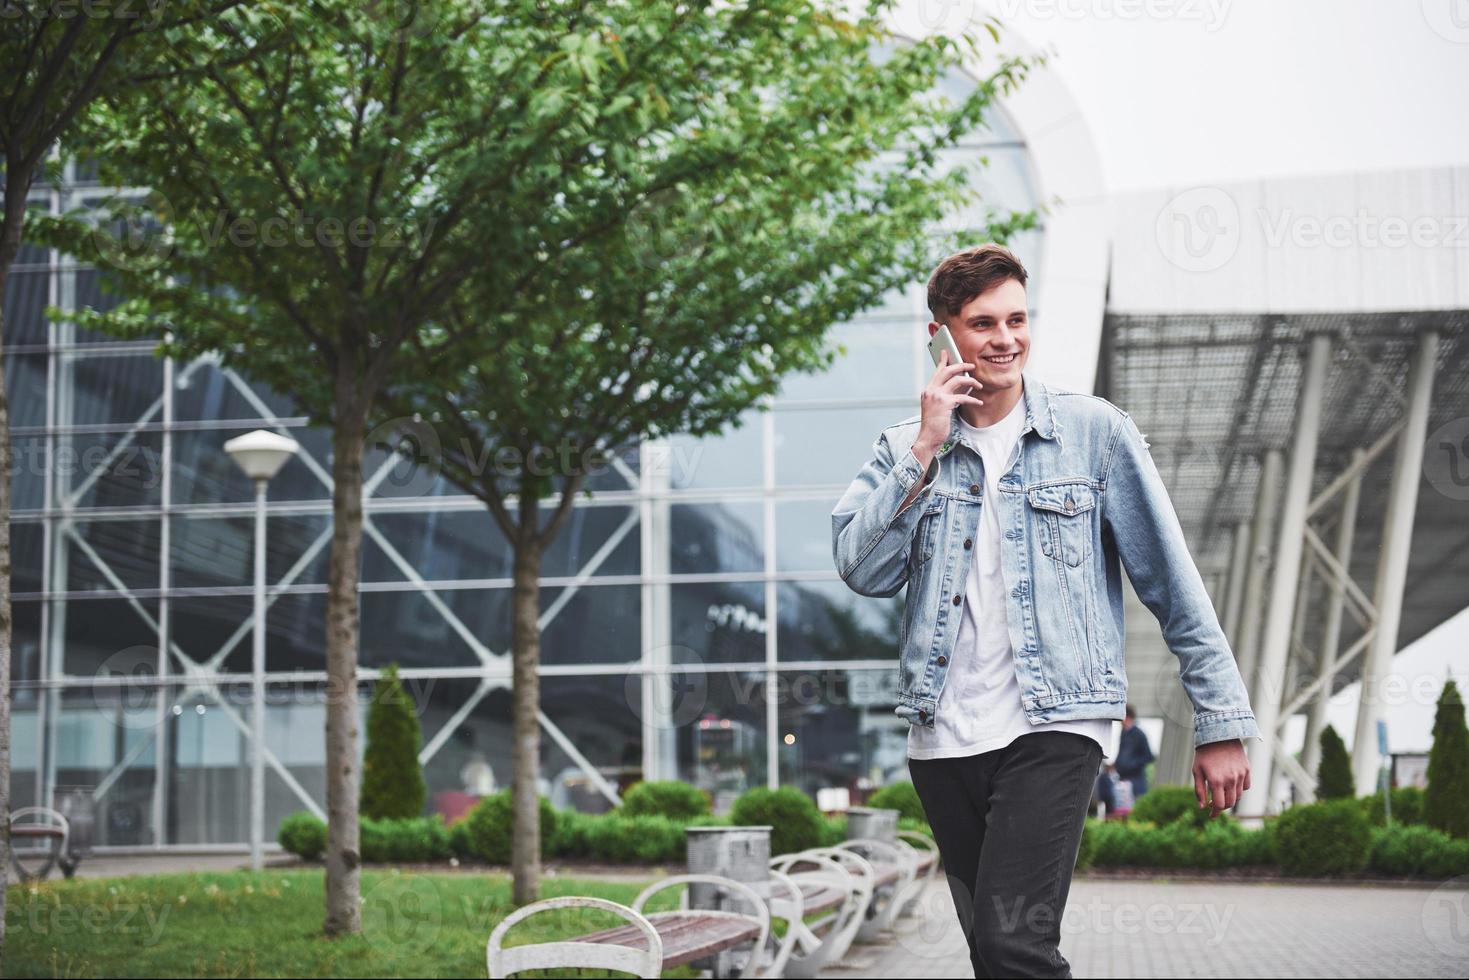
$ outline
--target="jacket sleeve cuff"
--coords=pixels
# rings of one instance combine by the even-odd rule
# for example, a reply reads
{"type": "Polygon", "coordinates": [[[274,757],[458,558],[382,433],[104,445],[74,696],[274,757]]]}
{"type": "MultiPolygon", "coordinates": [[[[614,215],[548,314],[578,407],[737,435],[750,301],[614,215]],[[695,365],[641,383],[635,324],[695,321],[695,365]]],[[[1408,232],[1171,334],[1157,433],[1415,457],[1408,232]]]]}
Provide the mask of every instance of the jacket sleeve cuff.
{"type": "Polygon", "coordinates": [[[1208,743],[1227,740],[1253,738],[1264,740],[1252,712],[1248,710],[1214,712],[1194,716],[1194,748],[1208,743]]]}
{"type": "Polygon", "coordinates": [[[922,477],[922,486],[919,492],[909,504],[909,508],[920,500],[930,491],[938,471],[939,458],[936,454],[925,471],[910,448],[894,468],[893,472],[902,488],[905,495],[913,489],[914,484],[922,477]]]}

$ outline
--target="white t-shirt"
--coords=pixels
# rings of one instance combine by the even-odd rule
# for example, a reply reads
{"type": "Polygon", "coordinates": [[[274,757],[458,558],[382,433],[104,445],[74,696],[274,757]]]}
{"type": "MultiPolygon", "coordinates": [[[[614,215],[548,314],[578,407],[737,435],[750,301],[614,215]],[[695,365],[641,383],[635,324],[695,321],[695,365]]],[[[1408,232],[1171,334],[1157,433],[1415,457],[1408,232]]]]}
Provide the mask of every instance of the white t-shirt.
{"type": "Polygon", "coordinates": [[[1106,757],[1112,742],[1112,719],[1100,718],[1031,724],[1024,713],[1007,621],[1005,589],[1001,567],[1001,532],[997,509],[999,478],[1008,470],[1026,418],[1023,397],[1003,419],[987,427],[974,427],[959,417],[960,440],[982,456],[985,485],[959,631],[937,704],[933,729],[916,724],[909,728],[908,756],[919,760],[968,756],[1003,748],[1023,733],[1057,729],[1086,735],[1097,741],[1106,757]]]}

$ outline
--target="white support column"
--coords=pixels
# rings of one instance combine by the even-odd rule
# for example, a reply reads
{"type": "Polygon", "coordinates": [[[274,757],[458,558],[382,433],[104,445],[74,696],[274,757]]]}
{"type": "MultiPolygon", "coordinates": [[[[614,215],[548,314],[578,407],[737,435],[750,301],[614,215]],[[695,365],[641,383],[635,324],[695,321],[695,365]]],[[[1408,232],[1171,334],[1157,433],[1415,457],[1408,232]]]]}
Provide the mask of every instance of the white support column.
{"type": "Polygon", "coordinates": [[[672,717],[676,707],[674,678],[667,670],[672,664],[671,635],[671,589],[667,579],[670,569],[671,515],[669,498],[672,439],[644,440],[640,456],[640,543],[642,563],[647,578],[641,588],[641,624],[643,644],[641,691],[643,778],[648,781],[677,778],[676,733],[672,717]]]}
{"type": "Polygon", "coordinates": [[[1251,771],[1251,786],[1238,805],[1242,815],[1259,816],[1273,812],[1274,742],[1278,739],[1285,676],[1303,552],[1306,512],[1310,500],[1332,338],[1322,331],[1310,337],[1298,396],[1292,448],[1277,536],[1275,566],[1265,627],[1259,645],[1259,660],[1252,692],[1252,705],[1263,740],[1248,739],[1251,771]]]}
{"type": "Polygon", "coordinates": [[[1376,723],[1382,714],[1382,685],[1389,675],[1399,633],[1410,546],[1418,493],[1431,394],[1439,340],[1437,332],[1429,330],[1420,334],[1409,378],[1409,390],[1405,423],[1397,448],[1379,554],[1374,601],[1378,615],[1376,631],[1364,654],[1356,729],[1352,749],[1353,776],[1358,793],[1374,792],[1380,763],[1377,747],[1376,723]]]}
{"type": "MultiPolygon", "coordinates": [[[[1328,589],[1324,614],[1323,632],[1316,675],[1327,678],[1319,693],[1309,704],[1302,757],[1303,767],[1313,774],[1318,769],[1320,758],[1320,734],[1324,729],[1330,701],[1334,688],[1333,678],[1340,639],[1345,600],[1345,590],[1342,584],[1325,575],[1322,580],[1328,589]]],[[[1362,469],[1358,467],[1344,492],[1334,545],[1334,556],[1343,568],[1350,568],[1355,529],[1360,499],[1362,469]]],[[[1353,451],[1352,464],[1354,468],[1366,452],[1359,448],[1353,451]]]]}
{"type": "Polygon", "coordinates": [[[1266,581],[1271,567],[1274,519],[1278,501],[1282,453],[1277,449],[1269,449],[1263,456],[1257,489],[1250,539],[1249,559],[1238,625],[1239,634],[1234,643],[1238,665],[1248,691],[1255,672],[1266,581]]]}
{"type": "Polygon", "coordinates": [[[1221,624],[1231,644],[1237,651],[1239,646],[1237,634],[1250,555],[1250,525],[1242,521],[1234,526],[1231,547],[1231,555],[1228,573],[1224,609],[1221,624]]]}

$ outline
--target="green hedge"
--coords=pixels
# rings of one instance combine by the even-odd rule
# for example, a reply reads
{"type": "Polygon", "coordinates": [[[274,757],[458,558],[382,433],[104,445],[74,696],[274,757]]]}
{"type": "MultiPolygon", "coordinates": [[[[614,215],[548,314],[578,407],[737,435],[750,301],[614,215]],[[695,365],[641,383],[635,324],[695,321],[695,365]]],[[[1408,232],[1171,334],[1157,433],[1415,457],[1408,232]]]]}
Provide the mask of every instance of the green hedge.
{"type": "Polygon", "coordinates": [[[705,791],[684,782],[670,781],[637,782],[624,794],[621,810],[624,816],[659,816],[689,820],[709,815],[711,811],[710,797],[705,791]]]}
{"type": "Polygon", "coordinates": [[[777,789],[758,788],[747,791],[737,798],[731,810],[729,823],[736,825],[771,825],[771,855],[784,854],[821,846],[829,829],[814,802],[805,793],[793,787],[782,787],[777,789]]]}
{"type": "MultiPolygon", "coordinates": [[[[1425,823],[1425,813],[1424,808],[1426,793],[1422,788],[1410,786],[1392,789],[1390,799],[1392,820],[1395,825],[1421,825],[1425,823]]],[[[1385,826],[1385,811],[1382,791],[1371,794],[1357,799],[1369,821],[1375,827],[1385,826]]]]}
{"type": "MultiPolygon", "coordinates": [[[[511,859],[511,846],[513,819],[511,790],[507,788],[484,798],[472,809],[466,818],[469,849],[473,855],[492,864],[509,864],[511,859]]],[[[544,796],[539,799],[540,831],[540,850],[543,858],[551,854],[551,845],[556,836],[559,813],[544,796]]]]}
{"type": "Polygon", "coordinates": [[[910,781],[900,781],[885,786],[872,795],[867,805],[874,808],[895,809],[899,811],[900,817],[920,821],[927,825],[927,819],[916,790],[910,781]]]}
{"type": "Polygon", "coordinates": [[[1292,807],[1283,812],[1274,823],[1272,852],[1276,861],[1287,874],[1320,876],[1359,872],[1367,865],[1372,843],[1371,827],[1358,801],[1354,798],[1328,800],[1292,807]]]}
{"type": "Polygon", "coordinates": [[[326,823],[307,811],[299,811],[289,815],[283,819],[278,829],[277,839],[282,848],[287,852],[298,856],[305,860],[316,860],[324,853],[326,842],[326,823]]]}
{"type": "Polygon", "coordinates": [[[452,856],[449,831],[439,815],[426,817],[374,819],[363,817],[360,823],[360,850],[364,861],[375,863],[395,862],[399,863],[444,861],[452,856]]]}
{"type": "Polygon", "coordinates": [[[1444,832],[1424,825],[1395,825],[1391,827],[1377,827],[1372,830],[1368,867],[1375,872],[1392,875],[1407,875],[1443,879],[1469,874],[1469,840],[1455,839],[1444,832]]]}

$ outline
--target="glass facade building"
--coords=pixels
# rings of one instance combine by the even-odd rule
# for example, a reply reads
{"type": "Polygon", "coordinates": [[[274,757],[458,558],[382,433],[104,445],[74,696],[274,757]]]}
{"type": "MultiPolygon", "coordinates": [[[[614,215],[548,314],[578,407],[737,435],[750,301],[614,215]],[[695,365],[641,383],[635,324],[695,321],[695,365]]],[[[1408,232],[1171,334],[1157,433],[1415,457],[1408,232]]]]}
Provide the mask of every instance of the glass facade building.
{"type": "MultiPolygon", "coordinates": [[[[324,614],[330,529],[329,434],[301,417],[288,393],[271,391],[208,359],[186,364],[155,357],[151,341],[117,342],[43,313],[106,304],[96,271],[45,249],[25,248],[4,295],[14,448],[13,803],[49,803],[58,790],[83,786],[97,800],[97,843],[103,847],[240,847],[249,834],[253,489],[221,447],[229,438],[260,427],[291,435],[303,449],[269,485],[267,545],[266,837],[289,811],[324,807],[324,614]]],[[[831,335],[844,350],[828,373],[788,378],[780,395],[716,439],[675,438],[632,447],[598,475],[547,555],[543,571],[542,744],[545,791],[558,805],[605,810],[618,788],[637,778],[678,778],[709,789],[720,804],[753,785],[861,791],[905,775],[906,725],[893,714],[897,620],[903,597],[868,599],[847,590],[832,568],[829,512],[884,426],[911,414],[931,367],[924,350],[925,284],[917,281],[831,335]]],[[[396,663],[419,708],[431,809],[452,793],[480,793],[509,783],[509,548],[482,503],[392,456],[369,452],[360,619],[363,678],[396,663]]],[[[988,130],[954,152],[956,160],[989,161],[978,180],[975,214],[1037,205],[1027,148],[997,111],[988,130]]],[[[113,193],[68,166],[61,184],[36,186],[31,206],[58,213],[102,202],[113,193]]],[[[1011,243],[1034,276],[1044,227],[1011,243]]]]}

